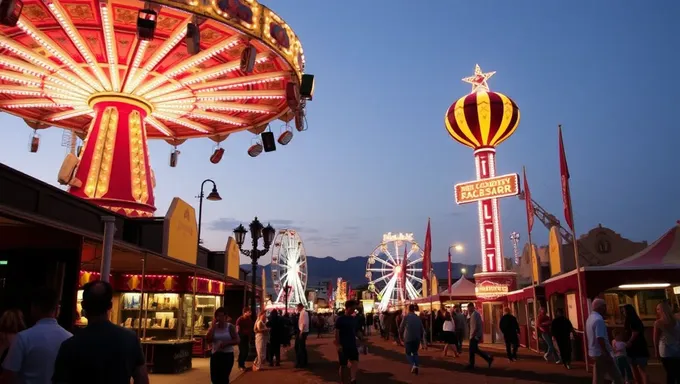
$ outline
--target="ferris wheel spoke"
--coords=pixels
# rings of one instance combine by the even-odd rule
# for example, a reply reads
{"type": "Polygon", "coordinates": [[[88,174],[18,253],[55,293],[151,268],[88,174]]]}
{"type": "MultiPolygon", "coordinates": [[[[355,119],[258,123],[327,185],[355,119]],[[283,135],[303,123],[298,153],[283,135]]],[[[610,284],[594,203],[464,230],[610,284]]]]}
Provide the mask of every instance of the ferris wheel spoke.
{"type": "Polygon", "coordinates": [[[419,278],[412,274],[408,274],[408,272],[406,276],[411,278],[416,281],[417,281],[422,284],[423,283],[423,279],[419,278]]]}
{"type": "Polygon", "coordinates": [[[381,299],[379,306],[380,310],[386,310],[392,300],[392,295],[394,291],[397,280],[396,275],[393,275],[389,282],[386,285],[380,293],[381,299]]]}
{"type": "Polygon", "coordinates": [[[395,252],[396,256],[396,260],[401,264],[403,263],[403,257],[401,252],[399,248],[400,248],[398,243],[396,240],[394,243],[395,252]]]}
{"type": "Polygon", "coordinates": [[[419,291],[413,286],[411,282],[407,279],[406,282],[406,287],[407,291],[411,297],[412,300],[415,299],[419,298],[419,291]]]}
{"type": "MultiPolygon", "coordinates": [[[[383,269],[368,268],[365,270],[372,272],[384,272],[389,270],[383,269]]],[[[390,273],[392,273],[391,271],[390,273]]]]}
{"type": "MultiPolygon", "coordinates": [[[[390,260],[394,265],[398,264],[395,258],[394,257],[387,248],[386,246],[384,249],[381,249],[381,253],[385,254],[390,260]]],[[[378,257],[375,258],[378,259],[378,257]]]]}
{"type": "Polygon", "coordinates": [[[422,262],[423,260],[423,258],[421,257],[419,258],[414,260],[407,263],[407,267],[411,266],[419,262],[422,262]]]}
{"type": "Polygon", "coordinates": [[[376,283],[381,282],[387,279],[392,277],[392,274],[388,274],[388,275],[383,276],[377,279],[373,280],[368,283],[370,283],[375,285],[376,283]]]}
{"type": "Polygon", "coordinates": [[[387,266],[393,269],[394,265],[380,258],[376,257],[374,257],[374,260],[379,262],[386,266],[387,266]]]}

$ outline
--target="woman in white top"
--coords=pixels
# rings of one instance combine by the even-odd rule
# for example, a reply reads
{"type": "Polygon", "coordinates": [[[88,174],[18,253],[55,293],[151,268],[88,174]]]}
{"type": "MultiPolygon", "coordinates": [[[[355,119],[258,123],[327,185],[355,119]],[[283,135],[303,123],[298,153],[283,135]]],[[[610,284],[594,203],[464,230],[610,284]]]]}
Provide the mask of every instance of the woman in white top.
{"type": "Polygon", "coordinates": [[[669,305],[667,302],[662,302],[656,306],[657,319],[654,325],[654,341],[656,357],[660,359],[666,372],[668,384],[680,384],[680,322],[675,318],[669,305]]]}
{"type": "Polygon", "coordinates": [[[452,350],[454,354],[454,358],[460,356],[456,349],[457,341],[455,330],[455,325],[452,317],[450,312],[446,311],[444,315],[444,319],[442,336],[442,340],[445,344],[443,353],[446,358],[450,344],[453,346],[452,350]]]}
{"type": "Polygon", "coordinates": [[[207,333],[206,337],[206,341],[212,344],[212,352],[210,360],[210,375],[212,384],[229,384],[230,376],[234,362],[234,345],[239,345],[239,338],[234,326],[225,320],[226,313],[224,307],[220,307],[215,311],[215,315],[210,328],[207,333]]]}
{"type": "Polygon", "coordinates": [[[255,344],[256,348],[257,356],[253,364],[253,371],[256,371],[262,369],[262,365],[266,360],[266,347],[269,337],[269,330],[266,325],[267,321],[265,311],[261,311],[258,316],[254,326],[255,340],[255,344]]]}

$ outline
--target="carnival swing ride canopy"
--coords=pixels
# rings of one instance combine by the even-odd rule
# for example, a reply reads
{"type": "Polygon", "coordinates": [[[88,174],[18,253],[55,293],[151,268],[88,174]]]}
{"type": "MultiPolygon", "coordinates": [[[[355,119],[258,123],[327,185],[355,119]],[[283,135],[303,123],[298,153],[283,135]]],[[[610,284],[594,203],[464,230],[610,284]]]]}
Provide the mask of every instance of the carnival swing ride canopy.
{"type": "MultiPolygon", "coordinates": [[[[70,186],[71,193],[128,216],[150,216],[155,212],[153,190],[155,182],[149,162],[147,139],[163,139],[176,146],[188,139],[207,137],[219,143],[233,133],[246,130],[258,135],[265,131],[269,123],[279,119],[286,123],[286,139],[279,137],[279,144],[287,144],[293,134],[286,122],[294,122],[297,130],[303,130],[305,100],[312,100],[313,76],[304,74],[304,55],[299,39],[288,25],[273,11],[254,0],[158,0],[151,2],[127,0],[1,0],[0,12],[0,109],[22,118],[34,129],[58,127],[72,131],[84,140],[82,151],[70,164],[65,161],[59,181],[70,186]],[[63,178],[64,166],[72,175],[63,178]]],[[[263,143],[258,140],[247,152],[254,157],[261,152],[263,143]]]]}

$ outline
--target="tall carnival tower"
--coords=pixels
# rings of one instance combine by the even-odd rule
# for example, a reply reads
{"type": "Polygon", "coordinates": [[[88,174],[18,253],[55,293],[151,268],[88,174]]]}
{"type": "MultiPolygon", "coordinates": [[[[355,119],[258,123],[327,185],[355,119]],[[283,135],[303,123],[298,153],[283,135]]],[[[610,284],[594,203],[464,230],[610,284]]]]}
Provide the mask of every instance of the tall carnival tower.
{"type": "Polygon", "coordinates": [[[460,183],[455,186],[456,204],[478,202],[480,240],[481,244],[482,272],[475,275],[477,297],[482,300],[493,300],[516,288],[516,274],[505,269],[500,222],[499,198],[519,195],[519,174],[496,175],[496,147],[511,136],[519,125],[520,111],[514,101],[501,93],[490,91],[487,82],[496,72],[484,73],[476,64],[475,75],[461,80],[472,85],[471,93],[459,99],[450,106],[445,116],[445,125],[450,135],[458,142],[474,150],[476,181],[460,183]]]}

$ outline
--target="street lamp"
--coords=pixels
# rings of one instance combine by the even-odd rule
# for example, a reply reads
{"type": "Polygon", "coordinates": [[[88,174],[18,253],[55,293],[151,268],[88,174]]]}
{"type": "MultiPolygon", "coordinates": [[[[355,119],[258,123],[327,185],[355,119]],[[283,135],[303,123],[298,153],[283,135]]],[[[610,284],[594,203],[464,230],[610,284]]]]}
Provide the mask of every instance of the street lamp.
{"type": "Polygon", "coordinates": [[[287,314],[288,312],[288,303],[289,293],[292,288],[292,286],[288,285],[284,287],[285,299],[285,308],[287,314]]]}
{"type": "Polygon", "coordinates": [[[451,244],[448,251],[448,286],[450,291],[452,284],[451,278],[452,276],[451,269],[452,268],[451,251],[452,247],[456,253],[461,253],[465,250],[463,245],[459,243],[454,243],[456,244],[451,244]]]}
{"type": "Polygon", "coordinates": [[[198,228],[197,253],[201,243],[201,233],[202,211],[202,205],[204,197],[210,201],[218,201],[222,200],[222,199],[217,190],[216,184],[212,179],[207,179],[202,182],[201,187],[200,193],[198,197],[199,199],[199,205],[198,228]],[[207,197],[204,194],[204,185],[208,182],[212,183],[213,187],[211,192],[209,193],[207,197]]]}
{"type": "Polygon", "coordinates": [[[461,274],[464,275],[466,274],[466,268],[461,268],[461,274]]]}
{"type": "Polygon", "coordinates": [[[248,232],[241,223],[234,231],[235,239],[238,245],[240,252],[251,259],[251,279],[252,287],[251,310],[252,314],[256,315],[256,303],[255,299],[256,293],[256,275],[258,259],[266,254],[269,250],[275,235],[275,230],[270,224],[266,227],[263,226],[256,216],[253,221],[249,224],[249,228],[252,242],[252,250],[244,250],[242,247],[245,240],[245,236],[248,232]],[[258,242],[261,237],[263,240],[263,250],[258,250],[258,242]]]}

